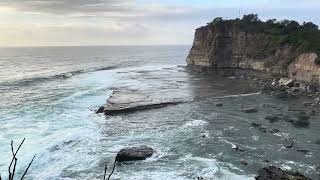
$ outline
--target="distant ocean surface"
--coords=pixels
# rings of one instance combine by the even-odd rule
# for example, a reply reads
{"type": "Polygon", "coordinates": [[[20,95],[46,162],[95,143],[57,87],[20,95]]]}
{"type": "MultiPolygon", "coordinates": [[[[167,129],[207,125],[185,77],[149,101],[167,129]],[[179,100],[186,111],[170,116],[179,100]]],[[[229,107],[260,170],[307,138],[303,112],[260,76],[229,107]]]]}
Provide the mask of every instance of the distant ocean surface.
{"type": "Polygon", "coordinates": [[[269,160],[276,165],[289,169],[299,170],[312,177],[317,177],[313,166],[320,158],[319,154],[307,155],[299,153],[282,150],[282,140],[290,135],[296,138],[298,144],[314,152],[320,152],[319,146],[309,143],[316,141],[320,128],[320,123],[313,123],[309,129],[297,129],[286,124],[266,124],[264,117],[268,114],[288,111],[288,103],[267,96],[258,94],[247,90],[248,82],[230,77],[226,78],[190,73],[184,67],[190,46],[99,46],[97,47],[55,47],[23,48],[0,48],[0,174],[6,178],[7,169],[11,156],[10,143],[12,139],[16,147],[22,139],[27,138],[18,155],[18,175],[20,175],[33,156],[37,154],[26,179],[38,180],[75,179],[102,179],[105,164],[111,165],[117,152],[124,147],[138,145],[148,145],[156,150],[155,155],[145,161],[117,165],[113,179],[162,179],[196,179],[201,176],[210,179],[253,179],[258,169],[266,165],[264,160],[269,160]],[[109,117],[95,114],[94,110],[104,104],[114,89],[133,89],[151,92],[162,91],[177,97],[191,98],[195,101],[174,106],[109,117]],[[241,105],[258,105],[263,103],[275,104],[277,110],[265,108],[254,114],[244,114],[238,111],[241,105]],[[253,119],[271,128],[278,128],[281,132],[275,135],[266,135],[250,127],[253,119]],[[233,144],[242,145],[249,152],[239,153],[231,149],[233,144]],[[224,104],[223,108],[215,107],[216,99],[211,97],[226,97],[218,100],[224,104]],[[250,164],[245,167],[238,162],[243,158],[250,164]],[[238,95],[244,93],[250,95],[238,95]]]}

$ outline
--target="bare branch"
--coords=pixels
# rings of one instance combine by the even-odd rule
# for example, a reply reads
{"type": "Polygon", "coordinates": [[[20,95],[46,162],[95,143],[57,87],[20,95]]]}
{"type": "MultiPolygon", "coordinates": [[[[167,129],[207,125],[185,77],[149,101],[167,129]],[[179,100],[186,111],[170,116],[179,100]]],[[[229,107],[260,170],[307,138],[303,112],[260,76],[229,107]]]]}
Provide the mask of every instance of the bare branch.
{"type": "Polygon", "coordinates": [[[15,166],[14,168],[14,170],[12,173],[11,171],[11,167],[14,162],[15,162],[15,164],[14,167],[16,164],[16,156],[21,147],[25,140],[25,137],[20,144],[17,150],[15,151],[17,152],[14,152],[13,143],[13,141],[11,141],[11,148],[12,154],[13,156],[8,169],[9,175],[9,180],[13,180],[13,174],[14,176],[15,166]]]}
{"type": "Polygon", "coordinates": [[[17,162],[17,158],[15,158],[14,163],[14,165],[11,178],[13,180],[14,178],[15,173],[16,169],[17,162]]]}
{"type": "MultiPolygon", "coordinates": [[[[106,180],[107,167],[107,165],[105,165],[104,176],[103,180],[106,180]]],[[[1,180],[1,179],[0,178],[0,180],[1,180]]]]}
{"type": "Polygon", "coordinates": [[[110,180],[111,177],[114,172],[116,164],[116,158],[113,165],[113,168],[110,174],[111,175],[109,175],[107,180],[110,180]]]}
{"type": "Polygon", "coordinates": [[[36,154],[35,154],[32,159],[25,171],[22,177],[21,176],[21,180],[23,180],[23,179],[27,173],[33,161],[36,156],[36,154]]]}

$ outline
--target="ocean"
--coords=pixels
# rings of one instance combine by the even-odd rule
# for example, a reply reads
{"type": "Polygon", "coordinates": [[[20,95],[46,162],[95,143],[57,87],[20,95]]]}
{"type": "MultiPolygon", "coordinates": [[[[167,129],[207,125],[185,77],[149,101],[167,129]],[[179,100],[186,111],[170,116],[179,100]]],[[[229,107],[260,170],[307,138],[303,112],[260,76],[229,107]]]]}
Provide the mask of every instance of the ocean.
{"type": "Polygon", "coordinates": [[[269,123],[264,117],[271,114],[289,114],[288,110],[294,103],[267,96],[249,88],[250,80],[233,77],[223,77],[212,74],[201,74],[189,71],[186,67],[185,59],[191,46],[99,46],[95,47],[40,47],[0,48],[0,174],[7,178],[7,168],[12,157],[10,144],[12,139],[16,148],[23,138],[27,138],[18,154],[17,176],[22,174],[35,153],[36,157],[25,179],[39,180],[74,179],[102,179],[105,165],[111,167],[117,152],[124,147],[140,145],[151,146],[156,152],[152,157],[144,161],[117,164],[113,179],[156,179],[195,179],[202,177],[209,179],[253,179],[259,169],[270,163],[289,170],[298,170],[313,178],[319,177],[315,166],[319,161],[320,145],[316,144],[320,127],[319,117],[311,117],[309,127],[297,127],[288,122],[269,123]],[[94,110],[105,104],[108,98],[114,90],[124,90],[128,89],[142,92],[155,93],[164,100],[170,97],[185,99],[185,103],[167,107],[111,116],[95,114],[94,110]],[[293,138],[298,147],[308,149],[311,153],[306,154],[282,147],[283,141],[288,138],[293,138]],[[251,126],[252,122],[257,122],[269,129],[279,129],[279,133],[265,133],[251,126]],[[259,112],[247,115],[238,109],[243,106],[256,106],[259,112]],[[232,149],[232,145],[240,145],[246,152],[239,152],[232,149]],[[241,159],[249,162],[247,166],[240,164],[241,159]],[[223,103],[223,107],[217,107],[214,103],[223,103]]]}

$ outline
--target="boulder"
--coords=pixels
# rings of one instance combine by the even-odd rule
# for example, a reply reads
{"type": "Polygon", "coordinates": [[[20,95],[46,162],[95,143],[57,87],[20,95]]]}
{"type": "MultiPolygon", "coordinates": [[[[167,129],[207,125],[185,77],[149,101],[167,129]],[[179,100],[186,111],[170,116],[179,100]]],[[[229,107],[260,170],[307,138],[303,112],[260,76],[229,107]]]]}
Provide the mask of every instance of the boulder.
{"type": "Polygon", "coordinates": [[[99,107],[99,108],[96,112],[96,114],[103,113],[105,108],[103,107],[105,106],[103,106],[99,107]]]}
{"type": "Polygon", "coordinates": [[[283,145],[285,148],[292,148],[294,143],[293,139],[289,138],[288,138],[284,140],[283,145]]]}
{"type": "Polygon", "coordinates": [[[150,157],[153,155],[154,151],[153,149],[147,146],[143,145],[142,146],[136,147],[130,147],[122,149],[118,152],[116,157],[116,161],[121,162],[126,161],[130,161],[145,160],[145,159],[150,157]]]}
{"type": "Polygon", "coordinates": [[[285,83],[291,79],[287,78],[282,78],[279,80],[279,84],[280,86],[285,84],[285,83]]]}
{"type": "Polygon", "coordinates": [[[311,155],[312,154],[309,150],[305,149],[297,149],[298,152],[301,152],[307,155],[311,155]]]}
{"type": "Polygon", "coordinates": [[[248,164],[243,158],[241,161],[240,159],[240,164],[247,166],[248,164]]]}
{"type": "Polygon", "coordinates": [[[279,131],[279,129],[271,129],[269,132],[273,134],[276,133],[280,132],[279,131]]]}
{"type": "Polygon", "coordinates": [[[251,107],[245,107],[247,108],[242,108],[241,111],[247,113],[255,113],[259,111],[255,108],[251,107]]]}
{"type": "Polygon", "coordinates": [[[316,86],[314,85],[310,84],[305,87],[306,92],[312,94],[318,92],[318,90],[316,86]]]}
{"type": "Polygon", "coordinates": [[[216,103],[215,106],[218,107],[222,107],[223,105],[223,103],[216,103]]]}
{"type": "Polygon", "coordinates": [[[269,121],[271,123],[277,122],[282,119],[281,118],[281,117],[274,115],[270,115],[272,116],[268,116],[264,118],[269,121]]]}
{"type": "Polygon", "coordinates": [[[259,180],[311,180],[311,179],[298,172],[286,171],[274,166],[268,166],[258,171],[259,175],[254,179],[259,180]]]}
{"type": "Polygon", "coordinates": [[[287,80],[286,83],[285,81],[283,85],[285,86],[292,87],[294,86],[294,81],[291,79],[287,80]]]}
{"type": "Polygon", "coordinates": [[[251,124],[251,126],[256,127],[261,127],[261,124],[254,122],[251,124]]]}

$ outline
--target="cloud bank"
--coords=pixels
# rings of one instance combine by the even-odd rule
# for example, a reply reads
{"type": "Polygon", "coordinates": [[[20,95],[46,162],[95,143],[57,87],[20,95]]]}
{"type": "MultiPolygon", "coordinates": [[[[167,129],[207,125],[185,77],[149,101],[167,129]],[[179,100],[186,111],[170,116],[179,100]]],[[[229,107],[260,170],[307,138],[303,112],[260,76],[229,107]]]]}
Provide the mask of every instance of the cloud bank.
{"type": "Polygon", "coordinates": [[[231,0],[220,0],[215,1],[205,0],[191,0],[189,1],[177,0],[71,0],[0,0],[0,46],[57,45],[107,45],[162,44],[192,44],[194,29],[209,22],[215,17],[234,18],[249,13],[258,13],[261,19],[275,18],[280,19],[295,19],[301,23],[304,21],[312,21],[320,25],[320,19],[318,18],[320,14],[320,1],[316,0],[307,0],[303,1],[293,0],[253,0],[249,1],[231,0]]]}

